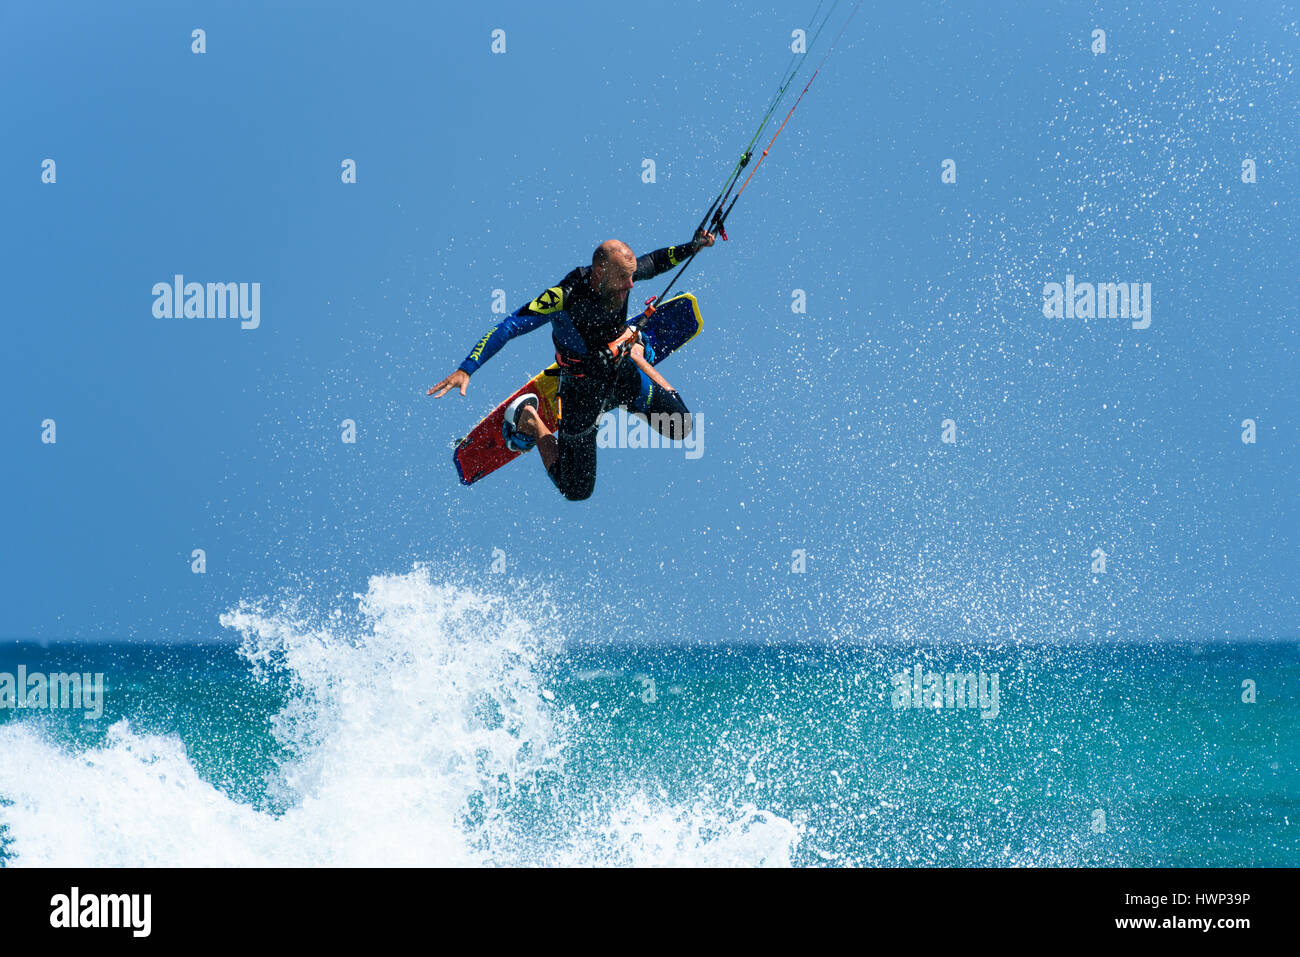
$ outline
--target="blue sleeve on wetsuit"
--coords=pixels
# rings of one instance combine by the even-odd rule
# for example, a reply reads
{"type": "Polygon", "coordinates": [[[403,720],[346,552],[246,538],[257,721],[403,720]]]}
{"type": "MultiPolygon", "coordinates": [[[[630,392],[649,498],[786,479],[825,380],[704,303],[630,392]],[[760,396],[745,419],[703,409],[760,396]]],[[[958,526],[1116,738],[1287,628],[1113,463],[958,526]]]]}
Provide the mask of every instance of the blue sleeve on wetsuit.
{"type": "Polygon", "coordinates": [[[492,328],[476,345],[459,367],[463,371],[472,376],[474,372],[504,346],[512,338],[532,331],[548,323],[552,317],[548,315],[538,315],[528,312],[529,307],[525,306],[492,328]]]}

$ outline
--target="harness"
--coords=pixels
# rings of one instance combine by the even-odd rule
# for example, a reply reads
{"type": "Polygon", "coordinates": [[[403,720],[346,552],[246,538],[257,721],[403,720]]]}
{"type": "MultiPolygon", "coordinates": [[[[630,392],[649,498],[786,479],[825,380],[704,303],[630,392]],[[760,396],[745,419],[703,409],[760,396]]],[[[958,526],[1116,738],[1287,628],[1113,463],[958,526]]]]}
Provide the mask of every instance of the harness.
{"type": "Polygon", "coordinates": [[[640,329],[630,324],[618,337],[601,348],[582,356],[569,356],[557,350],[555,354],[556,367],[544,370],[544,375],[578,379],[589,377],[603,379],[607,376],[612,376],[623,359],[629,356],[632,348],[640,339],[640,329]]]}
{"type": "MultiPolygon", "coordinates": [[[[581,433],[570,433],[576,435],[585,435],[597,426],[601,414],[605,411],[615,386],[620,365],[624,359],[629,357],[633,346],[641,339],[639,326],[629,325],[618,337],[601,348],[582,356],[568,356],[557,350],[555,354],[555,367],[544,370],[545,375],[559,377],[561,387],[565,379],[590,379],[603,394],[599,412],[590,426],[581,433]]],[[[563,418],[562,401],[557,390],[557,419],[563,418]]]]}

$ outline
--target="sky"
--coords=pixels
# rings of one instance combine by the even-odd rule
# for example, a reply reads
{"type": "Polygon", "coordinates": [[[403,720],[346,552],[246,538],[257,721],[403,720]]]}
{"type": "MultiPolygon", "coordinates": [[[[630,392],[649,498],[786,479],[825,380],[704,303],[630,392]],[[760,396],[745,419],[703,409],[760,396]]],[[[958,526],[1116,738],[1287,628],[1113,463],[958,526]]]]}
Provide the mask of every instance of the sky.
{"type": "MultiPolygon", "coordinates": [[[[700,449],[601,449],[594,497],[564,501],[531,454],[470,488],[458,485],[450,454],[455,441],[552,358],[548,331],[515,340],[473,376],[467,396],[425,397],[494,323],[494,290],[516,309],[617,236],[639,253],[686,241],[761,119],[816,4],[668,3],[618,5],[493,3],[6,3],[0,10],[0,239],[6,290],[0,429],[5,565],[0,640],[228,641],[218,616],[244,602],[297,602],[306,616],[354,607],[370,576],[428,567],[435,578],[545,607],[573,641],[1116,640],[1288,640],[1297,634],[1297,156],[1297,11],[1275,3],[862,4],[728,222],[729,241],[704,251],[678,287],[698,296],[703,333],[660,367],[700,422],[700,449]],[[259,321],[156,317],[154,286],[185,281],[259,283],[259,321]],[[1044,289],[1074,282],[1150,284],[1151,321],[1044,316],[1044,289]]],[[[818,61],[853,5],[842,1],[808,60],[818,61]]],[[[661,291],[668,277],[637,285],[633,304],[661,291]]]]}

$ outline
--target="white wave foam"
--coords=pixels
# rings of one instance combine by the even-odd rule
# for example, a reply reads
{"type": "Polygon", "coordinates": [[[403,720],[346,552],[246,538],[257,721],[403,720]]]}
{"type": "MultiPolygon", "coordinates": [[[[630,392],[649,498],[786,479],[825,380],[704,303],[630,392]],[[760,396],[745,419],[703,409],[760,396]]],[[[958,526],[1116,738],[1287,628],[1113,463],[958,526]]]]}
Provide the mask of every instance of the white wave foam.
{"type": "Polygon", "coordinates": [[[8,829],[8,864],[41,866],[476,865],[492,864],[731,865],[788,864],[799,834],[790,822],[752,807],[712,809],[704,803],[685,808],[639,793],[611,794],[570,815],[556,834],[553,811],[539,811],[534,799],[563,778],[565,742],[578,713],[556,707],[543,685],[546,661],[559,647],[503,599],[432,581],[426,568],[408,574],[373,577],[359,603],[359,626],[347,626],[338,610],[322,625],[308,624],[292,609],[269,612],[247,603],[221,617],[244,636],[241,651],[261,678],[274,671],[287,675],[293,688],[289,703],[273,720],[273,733],[286,752],[269,790],[279,814],[242,804],[200,778],[178,737],[137,734],[125,720],[113,725],[103,746],[73,753],[28,723],[14,722],[0,729],[0,824],[8,829]],[[551,830],[536,825],[545,816],[551,830]]]}

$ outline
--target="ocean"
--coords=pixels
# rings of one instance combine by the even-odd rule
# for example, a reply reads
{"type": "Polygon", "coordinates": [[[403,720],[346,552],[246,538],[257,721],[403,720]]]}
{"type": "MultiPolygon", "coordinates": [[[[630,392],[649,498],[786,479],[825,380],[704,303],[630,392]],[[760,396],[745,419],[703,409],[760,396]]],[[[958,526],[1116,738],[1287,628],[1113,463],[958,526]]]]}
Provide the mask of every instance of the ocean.
{"type": "Polygon", "coordinates": [[[12,643],[0,646],[0,674],[103,673],[102,715],[49,707],[0,708],[0,866],[660,865],[785,866],[1300,866],[1300,648],[1294,640],[1065,644],[1042,641],[984,645],[932,637],[914,642],[612,643],[567,634],[565,620],[518,599],[443,581],[418,567],[411,573],[375,576],[358,600],[320,613],[246,603],[222,616],[232,642],[183,645],[12,643]]]}

